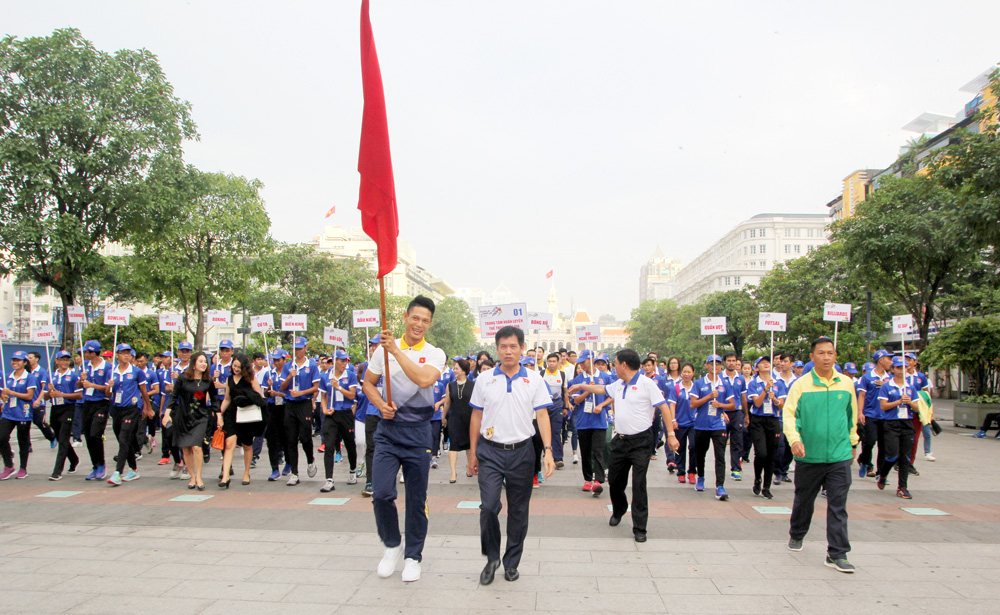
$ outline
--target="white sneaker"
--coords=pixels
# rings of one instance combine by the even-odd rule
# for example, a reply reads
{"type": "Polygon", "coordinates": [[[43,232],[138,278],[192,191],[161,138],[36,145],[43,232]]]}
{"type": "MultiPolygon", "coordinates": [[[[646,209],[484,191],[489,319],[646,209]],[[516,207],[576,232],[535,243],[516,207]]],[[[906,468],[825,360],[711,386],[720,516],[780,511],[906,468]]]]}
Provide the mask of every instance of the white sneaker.
{"type": "Polygon", "coordinates": [[[439,467],[437,457],[432,457],[431,464],[431,468],[435,469],[439,467]]]}
{"type": "MultiPolygon", "coordinates": [[[[403,545],[392,548],[386,548],[383,557],[377,567],[377,575],[382,578],[389,578],[394,572],[396,567],[403,555],[403,545]]],[[[419,567],[418,569],[418,577],[419,575],[419,567]]]]}
{"type": "Polygon", "coordinates": [[[299,477],[295,474],[290,474],[288,479],[286,483],[286,485],[290,486],[294,486],[298,484],[299,484],[299,477]]]}
{"type": "Polygon", "coordinates": [[[78,448],[82,446],[83,445],[82,441],[73,440],[71,444],[72,449],[73,448],[78,448]]]}
{"type": "Polygon", "coordinates": [[[411,582],[419,580],[421,572],[421,566],[419,561],[406,557],[401,577],[404,582],[411,582]]]}
{"type": "Polygon", "coordinates": [[[399,482],[400,484],[405,483],[404,476],[402,472],[403,471],[400,471],[399,476],[399,482]]]}
{"type": "Polygon", "coordinates": [[[326,479],[324,486],[319,491],[323,493],[327,493],[335,489],[334,482],[332,479],[326,479]]]}
{"type": "Polygon", "coordinates": [[[307,465],[307,473],[308,477],[312,478],[313,477],[317,474],[318,469],[316,463],[312,463],[307,465]]]}
{"type": "Polygon", "coordinates": [[[574,452],[573,457],[573,464],[578,464],[579,462],[579,457],[578,453],[574,452]]]}
{"type": "Polygon", "coordinates": [[[185,469],[182,469],[180,474],[179,479],[184,480],[189,480],[191,477],[190,473],[185,469]]]}
{"type": "Polygon", "coordinates": [[[357,475],[354,471],[350,471],[348,476],[347,483],[348,485],[352,485],[357,484],[357,475]]]}
{"type": "Polygon", "coordinates": [[[930,453],[928,453],[924,455],[924,459],[928,461],[936,461],[936,458],[930,453]]]}
{"type": "Polygon", "coordinates": [[[181,473],[180,464],[174,464],[173,468],[170,473],[169,476],[170,479],[178,479],[181,473]]]}

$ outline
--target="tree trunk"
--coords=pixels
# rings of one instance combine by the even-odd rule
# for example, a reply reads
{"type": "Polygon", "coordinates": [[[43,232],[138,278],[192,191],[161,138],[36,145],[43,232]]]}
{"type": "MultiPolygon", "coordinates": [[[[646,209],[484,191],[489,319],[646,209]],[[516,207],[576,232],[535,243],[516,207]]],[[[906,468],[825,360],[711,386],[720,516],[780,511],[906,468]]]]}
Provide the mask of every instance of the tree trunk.
{"type": "Polygon", "coordinates": [[[196,311],[196,323],[197,321],[194,345],[195,352],[200,352],[203,347],[203,343],[205,332],[203,307],[202,302],[202,291],[198,290],[195,295],[196,311]]]}
{"type": "Polygon", "coordinates": [[[74,341],[74,327],[69,321],[67,308],[74,305],[74,298],[71,292],[63,290],[59,291],[63,307],[63,322],[62,343],[61,348],[72,353],[74,341]]]}

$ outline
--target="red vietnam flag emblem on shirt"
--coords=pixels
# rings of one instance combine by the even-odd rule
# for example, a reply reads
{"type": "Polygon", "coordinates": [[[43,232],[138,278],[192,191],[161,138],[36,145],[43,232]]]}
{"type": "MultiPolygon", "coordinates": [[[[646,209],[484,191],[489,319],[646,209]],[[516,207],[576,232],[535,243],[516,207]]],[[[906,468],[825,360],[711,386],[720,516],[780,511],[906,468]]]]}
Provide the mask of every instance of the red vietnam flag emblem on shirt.
{"type": "Polygon", "coordinates": [[[419,357],[418,362],[419,364],[423,364],[426,363],[426,357],[419,357]]]}

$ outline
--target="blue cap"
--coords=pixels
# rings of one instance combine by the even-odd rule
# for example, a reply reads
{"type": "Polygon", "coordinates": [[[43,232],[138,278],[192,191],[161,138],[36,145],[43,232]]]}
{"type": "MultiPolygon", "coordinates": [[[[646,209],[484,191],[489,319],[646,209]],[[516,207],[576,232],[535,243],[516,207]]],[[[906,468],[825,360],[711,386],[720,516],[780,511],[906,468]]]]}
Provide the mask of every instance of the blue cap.
{"type": "Polygon", "coordinates": [[[273,351],[271,357],[273,359],[283,359],[289,357],[288,353],[284,349],[278,348],[273,351]]]}
{"type": "Polygon", "coordinates": [[[595,361],[603,361],[607,363],[611,363],[609,357],[607,353],[599,353],[596,358],[595,361]]]}
{"type": "Polygon", "coordinates": [[[66,358],[70,358],[72,355],[68,352],[64,350],[61,350],[56,353],[54,357],[55,359],[66,358]]]}
{"type": "Polygon", "coordinates": [[[129,351],[133,351],[132,347],[128,344],[124,343],[120,344],[116,347],[116,353],[118,352],[129,351]]]}
{"type": "Polygon", "coordinates": [[[905,355],[907,358],[912,359],[915,361],[917,360],[917,357],[915,353],[911,352],[907,352],[905,355]]]}
{"type": "Polygon", "coordinates": [[[753,364],[753,367],[756,369],[758,365],[762,360],[767,360],[770,364],[771,360],[771,357],[767,356],[761,356],[756,359],[753,364]]]}
{"type": "Polygon", "coordinates": [[[161,356],[169,358],[173,358],[174,355],[173,355],[172,351],[168,350],[161,353],[161,356]]]}
{"type": "Polygon", "coordinates": [[[894,356],[892,352],[884,349],[880,349],[874,353],[873,358],[874,361],[877,362],[882,358],[889,356],[889,357],[894,356]]]}
{"type": "Polygon", "coordinates": [[[308,347],[308,340],[304,337],[296,337],[294,341],[294,348],[298,349],[302,349],[308,347]]]}
{"type": "Polygon", "coordinates": [[[464,357],[460,355],[457,355],[451,358],[452,361],[458,361],[464,359],[464,357]]]}
{"type": "Polygon", "coordinates": [[[342,360],[346,359],[349,360],[350,358],[349,354],[341,349],[337,349],[335,355],[335,359],[342,360]]]}
{"type": "Polygon", "coordinates": [[[193,345],[191,342],[183,341],[179,344],[178,349],[179,351],[184,350],[193,350],[193,345]]]}
{"type": "Polygon", "coordinates": [[[376,345],[381,343],[381,334],[377,334],[369,340],[369,344],[372,345],[376,345]]]}
{"type": "Polygon", "coordinates": [[[579,364],[591,359],[592,357],[592,352],[588,349],[584,349],[579,353],[575,362],[579,364]]]}
{"type": "Polygon", "coordinates": [[[904,361],[903,357],[897,356],[893,356],[892,361],[892,366],[895,367],[904,367],[904,361]]]}
{"type": "Polygon", "coordinates": [[[718,362],[722,364],[723,360],[720,355],[715,354],[708,356],[705,361],[706,365],[707,363],[711,363],[718,362]]]}
{"type": "Polygon", "coordinates": [[[868,362],[866,362],[862,367],[862,371],[866,373],[870,371],[874,368],[874,363],[868,362]]]}
{"type": "Polygon", "coordinates": [[[101,344],[96,340],[88,340],[84,345],[83,350],[93,352],[99,353],[102,348],[101,344]]]}
{"type": "Polygon", "coordinates": [[[844,370],[849,374],[854,375],[858,374],[858,370],[856,364],[851,362],[849,362],[844,364],[844,370]]]}
{"type": "Polygon", "coordinates": [[[523,365],[530,365],[534,366],[535,364],[535,359],[531,357],[525,356],[520,360],[520,364],[523,365]]]}
{"type": "Polygon", "coordinates": [[[476,355],[471,355],[466,358],[469,360],[476,360],[476,355]]]}
{"type": "Polygon", "coordinates": [[[12,356],[11,355],[12,360],[17,360],[28,361],[28,356],[26,352],[22,351],[15,351],[12,356]]]}
{"type": "Polygon", "coordinates": [[[234,347],[233,341],[228,339],[224,339],[219,342],[219,349],[233,349],[234,347]]]}
{"type": "Polygon", "coordinates": [[[793,367],[804,367],[804,363],[801,361],[795,361],[793,365],[793,367]]]}

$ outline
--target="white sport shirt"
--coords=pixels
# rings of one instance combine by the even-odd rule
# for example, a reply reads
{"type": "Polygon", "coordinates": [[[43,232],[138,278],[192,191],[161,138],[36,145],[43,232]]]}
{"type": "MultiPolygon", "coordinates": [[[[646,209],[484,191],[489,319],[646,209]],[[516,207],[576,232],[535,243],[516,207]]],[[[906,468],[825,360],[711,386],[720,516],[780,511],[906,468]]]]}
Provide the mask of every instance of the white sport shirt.
{"type": "Polygon", "coordinates": [[[638,372],[627,384],[620,379],[606,386],[607,395],[614,399],[615,428],[617,433],[625,435],[634,435],[650,429],[655,415],[654,408],[666,403],[661,390],[655,381],[638,372]]]}
{"type": "Polygon", "coordinates": [[[527,370],[522,365],[513,378],[508,378],[497,365],[494,369],[481,373],[477,379],[469,405],[483,412],[480,432],[485,439],[502,444],[510,444],[524,441],[532,437],[535,432],[533,422],[534,415],[537,410],[551,406],[552,401],[547,384],[540,374],[533,370],[527,370]]]}

